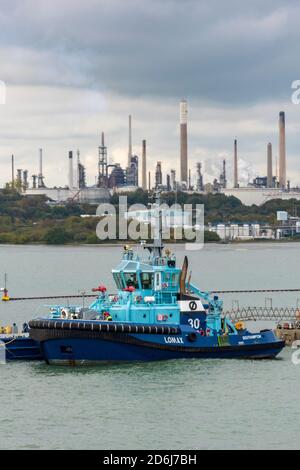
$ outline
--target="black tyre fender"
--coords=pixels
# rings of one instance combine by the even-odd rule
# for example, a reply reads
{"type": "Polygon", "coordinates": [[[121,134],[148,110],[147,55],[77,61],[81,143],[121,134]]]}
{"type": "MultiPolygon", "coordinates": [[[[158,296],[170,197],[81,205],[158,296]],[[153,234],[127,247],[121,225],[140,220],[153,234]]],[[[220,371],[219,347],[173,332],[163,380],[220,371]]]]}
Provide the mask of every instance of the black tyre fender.
{"type": "Polygon", "coordinates": [[[194,332],[190,333],[189,333],[187,337],[188,341],[193,342],[195,342],[197,339],[197,334],[194,332]]]}

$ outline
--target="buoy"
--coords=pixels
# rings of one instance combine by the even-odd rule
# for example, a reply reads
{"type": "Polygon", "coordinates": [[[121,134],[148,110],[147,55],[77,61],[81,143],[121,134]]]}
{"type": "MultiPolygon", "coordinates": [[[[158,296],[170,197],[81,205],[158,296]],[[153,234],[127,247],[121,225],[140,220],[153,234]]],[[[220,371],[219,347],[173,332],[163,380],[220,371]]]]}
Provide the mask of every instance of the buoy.
{"type": "Polygon", "coordinates": [[[8,296],[8,291],[5,287],[3,290],[2,302],[3,301],[9,301],[10,299],[9,294],[8,296]]]}

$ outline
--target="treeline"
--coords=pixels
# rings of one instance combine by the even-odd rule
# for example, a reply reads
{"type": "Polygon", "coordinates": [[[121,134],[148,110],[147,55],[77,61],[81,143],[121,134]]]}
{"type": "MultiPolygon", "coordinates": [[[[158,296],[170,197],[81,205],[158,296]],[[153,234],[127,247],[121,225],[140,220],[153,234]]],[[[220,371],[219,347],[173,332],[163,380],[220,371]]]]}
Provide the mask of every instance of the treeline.
{"type": "Polygon", "coordinates": [[[99,219],[91,218],[84,218],[73,216],[58,220],[48,219],[43,219],[37,222],[29,221],[25,223],[20,220],[13,219],[9,216],[0,216],[0,243],[22,244],[31,243],[63,244],[70,243],[96,243],[100,242],[96,235],[96,226],[99,219]]]}
{"type": "MultiPolygon", "coordinates": [[[[96,227],[101,218],[97,218],[91,217],[83,218],[72,216],[62,220],[42,220],[38,222],[33,222],[25,224],[20,221],[12,221],[12,218],[8,216],[0,216],[0,243],[17,244],[29,244],[33,243],[56,244],[90,244],[113,243],[122,243],[122,240],[116,239],[112,239],[100,240],[96,234],[96,227]]],[[[218,234],[211,232],[205,232],[205,242],[215,241],[219,241],[218,234]]],[[[170,239],[165,242],[174,241],[172,230],[170,239]]],[[[136,230],[139,231],[138,225],[136,230]]]]}
{"type": "Polygon", "coordinates": [[[31,243],[45,243],[54,244],[77,243],[97,243],[98,239],[95,232],[97,223],[97,219],[91,217],[85,218],[79,217],[83,214],[95,214],[95,207],[88,205],[79,205],[75,203],[71,203],[64,205],[51,205],[45,196],[24,197],[12,188],[7,187],[0,192],[0,243],[22,244],[31,243]]]}
{"type": "MultiPolygon", "coordinates": [[[[97,206],[85,205],[80,205],[73,202],[65,205],[54,205],[43,196],[27,197],[22,196],[16,191],[10,188],[0,191],[0,243],[22,244],[31,243],[63,244],[70,243],[80,243],[95,244],[104,243],[96,236],[96,226],[100,219],[95,217],[80,217],[84,215],[95,215],[97,206]]],[[[261,206],[244,206],[235,196],[228,197],[222,194],[215,194],[203,195],[178,192],[177,194],[171,193],[162,194],[162,202],[171,205],[177,203],[181,205],[186,204],[204,204],[205,214],[205,223],[257,223],[276,224],[276,210],[286,210],[292,215],[300,215],[300,202],[295,200],[272,200],[261,206]]],[[[126,194],[128,206],[135,204],[142,204],[147,207],[155,201],[148,193],[139,189],[135,192],[126,194]]],[[[214,232],[205,232],[205,241],[218,241],[219,237],[214,232]]],[[[116,211],[118,213],[119,196],[115,194],[111,199],[111,203],[115,205],[116,211]]],[[[113,243],[113,239],[105,242],[113,243]]]]}

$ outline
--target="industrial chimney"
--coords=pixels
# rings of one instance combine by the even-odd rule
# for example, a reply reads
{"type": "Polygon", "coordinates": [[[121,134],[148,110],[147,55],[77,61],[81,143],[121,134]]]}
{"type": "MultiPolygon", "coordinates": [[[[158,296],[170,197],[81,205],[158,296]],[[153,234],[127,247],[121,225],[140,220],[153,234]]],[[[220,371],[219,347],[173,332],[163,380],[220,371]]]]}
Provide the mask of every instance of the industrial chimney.
{"type": "Polygon", "coordinates": [[[279,114],[279,187],[285,189],[286,187],[286,152],[285,131],[285,114],[282,110],[279,114]]]}
{"type": "Polygon", "coordinates": [[[188,179],[188,171],[187,166],[188,168],[187,153],[187,100],[181,100],[180,105],[180,168],[181,172],[180,174],[181,178],[181,182],[185,182],[187,185],[188,179]]]}
{"type": "Polygon", "coordinates": [[[171,169],[170,173],[171,173],[170,183],[171,185],[171,190],[174,191],[176,190],[176,171],[175,169],[171,169]]]}
{"type": "Polygon", "coordinates": [[[273,187],[273,183],[272,164],[272,144],[270,143],[268,143],[267,148],[267,187],[269,188],[273,187]]]}
{"type": "Polygon", "coordinates": [[[159,188],[162,184],[162,176],[161,161],[158,161],[156,166],[155,175],[155,189],[159,188]]]}
{"type": "Polygon", "coordinates": [[[196,187],[197,191],[202,191],[204,190],[203,181],[203,176],[201,172],[201,168],[202,168],[201,162],[198,162],[196,166],[197,170],[197,180],[196,187]]]}
{"type": "Polygon", "coordinates": [[[128,167],[129,169],[131,165],[132,149],[132,128],[131,115],[129,115],[129,139],[128,156],[128,167]]]}
{"type": "Polygon", "coordinates": [[[234,143],[234,184],[234,188],[238,188],[239,187],[238,180],[238,168],[237,151],[237,141],[235,138],[234,143]]]}
{"type": "Polygon", "coordinates": [[[142,143],[142,188],[145,192],[147,190],[146,171],[146,140],[143,140],[142,143]]]}
{"type": "Polygon", "coordinates": [[[74,185],[73,178],[73,152],[71,151],[69,151],[69,168],[68,179],[68,183],[69,189],[72,189],[74,185]]]}
{"type": "Polygon", "coordinates": [[[40,147],[39,152],[39,166],[38,183],[38,188],[44,188],[45,186],[44,182],[43,169],[43,151],[40,147]]]}
{"type": "Polygon", "coordinates": [[[15,181],[14,168],[14,155],[12,155],[11,158],[11,164],[12,180],[12,187],[14,187],[15,183],[14,185],[15,181]]]}

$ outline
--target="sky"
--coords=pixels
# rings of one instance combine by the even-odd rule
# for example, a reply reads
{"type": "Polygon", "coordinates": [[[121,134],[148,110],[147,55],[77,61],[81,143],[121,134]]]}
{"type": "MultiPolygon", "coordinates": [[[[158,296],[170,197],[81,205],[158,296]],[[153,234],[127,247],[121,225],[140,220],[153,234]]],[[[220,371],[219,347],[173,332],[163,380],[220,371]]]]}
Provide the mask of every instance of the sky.
{"type": "Polygon", "coordinates": [[[278,112],[286,112],[287,176],[293,186],[300,185],[300,105],[292,103],[292,81],[299,79],[300,7],[298,0],[253,0],[246,2],[233,0],[115,0],[0,0],[0,102],[5,90],[5,104],[0,104],[0,186],[11,179],[10,156],[14,153],[16,168],[29,169],[29,176],[38,172],[38,149],[43,147],[45,183],[49,186],[67,185],[68,151],[79,149],[82,163],[87,167],[88,184],[94,184],[97,171],[97,157],[101,131],[105,132],[109,162],[126,165],[128,149],[128,114],[132,115],[133,151],[140,156],[142,139],[147,139],[148,170],[154,175],[156,161],[161,161],[164,175],[174,167],[179,177],[179,100],[184,97],[188,102],[188,136],[189,164],[194,182],[196,177],[196,162],[202,161],[205,183],[220,175],[222,158],[226,158],[229,184],[232,180],[233,139],[238,139],[239,171],[242,185],[257,175],[266,176],[267,143],[272,142],[274,161],[278,155],[278,112]]]}

